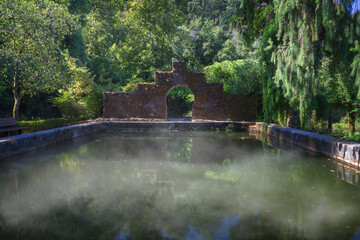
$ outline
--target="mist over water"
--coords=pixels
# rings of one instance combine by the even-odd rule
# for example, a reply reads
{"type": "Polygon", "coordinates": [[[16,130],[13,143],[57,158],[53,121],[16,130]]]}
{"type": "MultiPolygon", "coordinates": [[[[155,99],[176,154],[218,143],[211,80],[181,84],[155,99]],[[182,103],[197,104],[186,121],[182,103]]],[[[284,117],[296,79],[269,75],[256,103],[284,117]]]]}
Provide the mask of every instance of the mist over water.
{"type": "Polygon", "coordinates": [[[281,152],[246,134],[232,134],[204,132],[126,133],[110,133],[79,140],[5,161],[0,167],[0,239],[192,239],[360,239],[360,201],[359,187],[337,178],[335,171],[335,163],[326,159],[303,156],[294,156],[281,152]]]}

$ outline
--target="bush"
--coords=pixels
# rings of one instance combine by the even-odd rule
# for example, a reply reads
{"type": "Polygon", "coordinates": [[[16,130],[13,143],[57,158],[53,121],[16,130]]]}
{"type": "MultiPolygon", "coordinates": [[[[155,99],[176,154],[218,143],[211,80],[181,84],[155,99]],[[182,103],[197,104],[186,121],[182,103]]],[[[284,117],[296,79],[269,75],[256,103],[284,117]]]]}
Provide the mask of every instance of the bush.
{"type": "Polygon", "coordinates": [[[340,137],[341,138],[347,135],[348,135],[349,131],[349,127],[348,123],[333,123],[333,127],[332,136],[336,137],[340,137]]]}
{"type": "Polygon", "coordinates": [[[103,93],[99,88],[98,90],[87,96],[82,99],[86,107],[87,112],[86,117],[92,119],[97,118],[102,116],[103,106],[103,93]]]}
{"type": "Polygon", "coordinates": [[[317,119],[317,114],[316,110],[313,110],[312,113],[309,123],[309,127],[304,129],[305,130],[306,130],[320,134],[327,134],[328,132],[328,121],[320,119],[317,119]]]}
{"type": "Polygon", "coordinates": [[[347,135],[344,137],[342,138],[350,141],[353,141],[360,142],[360,132],[356,132],[352,135],[347,135]]]}
{"type": "Polygon", "coordinates": [[[227,94],[234,94],[257,95],[261,95],[262,91],[262,86],[261,79],[262,69],[258,61],[250,59],[240,59],[242,60],[230,61],[225,61],[208,66],[205,68],[205,72],[206,78],[208,82],[218,82],[224,84],[224,92],[227,94]]]}
{"type": "Polygon", "coordinates": [[[67,118],[71,121],[77,121],[87,119],[87,109],[85,105],[82,101],[77,100],[74,95],[69,92],[64,92],[59,96],[57,97],[52,99],[52,101],[58,108],[60,112],[63,116],[67,118]]]}
{"type": "Polygon", "coordinates": [[[53,119],[40,120],[30,121],[18,121],[18,125],[21,126],[26,127],[28,128],[24,129],[24,133],[28,133],[32,132],[45,130],[54,128],[61,127],[65,126],[66,122],[67,122],[65,118],[55,118],[53,119]]]}

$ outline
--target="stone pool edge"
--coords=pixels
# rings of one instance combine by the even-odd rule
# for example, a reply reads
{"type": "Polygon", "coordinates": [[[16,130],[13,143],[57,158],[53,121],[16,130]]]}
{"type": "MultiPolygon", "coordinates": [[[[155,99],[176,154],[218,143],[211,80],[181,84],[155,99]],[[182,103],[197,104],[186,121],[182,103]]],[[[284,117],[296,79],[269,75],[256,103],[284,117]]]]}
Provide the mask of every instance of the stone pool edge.
{"type": "Polygon", "coordinates": [[[183,131],[187,130],[191,131],[198,130],[223,130],[230,125],[234,131],[247,131],[250,125],[255,125],[255,122],[235,122],[225,121],[203,122],[166,121],[153,122],[139,121],[105,121],[101,120],[80,124],[57,128],[2,138],[0,138],[0,160],[6,158],[23,153],[25,153],[51,145],[67,141],[83,136],[100,132],[111,129],[129,131],[183,131]]]}
{"type": "Polygon", "coordinates": [[[292,128],[287,127],[283,127],[273,124],[268,125],[262,122],[258,122],[249,128],[250,132],[259,132],[274,138],[278,141],[283,141],[311,152],[329,157],[337,160],[351,166],[358,168],[360,167],[360,143],[348,141],[329,136],[314,133],[292,128]]]}
{"type": "Polygon", "coordinates": [[[134,121],[98,120],[92,122],[58,128],[3,138],[0,138],[0,159],[2,159],[15,155],[35,150],[49,145],[71,140],[75,138],[104,131],[109,129],[143,131],[182,131],[187,130],[191,131],[198,130],[223,130],[230,127],[233,131],[241,131],[258,132],[269,136],[279,141],[284,141],[306,150],[333,158],[352,166],[360,168],[360,143],[352,142],[339,139],[334,137],[326,136],[301,130],[280,126],[273,124],[268,125],[262,122],[243,122],[221,121],[186,122],[182,121],[156,121],[158,122],[134,121]]]}
{"type": "Polygon", "coordinates": [[[77,138],[92,133],[96,133],[98,127],[98,123],[94,122],[89,122],[91,123],[86,123],[57,128],[41,131],[18,135],[8,137],[0,138],[0,159],[2,159],[13,156],[19,154],[29,152],[41,148],[54,144],[63,142],[77,138]]]}

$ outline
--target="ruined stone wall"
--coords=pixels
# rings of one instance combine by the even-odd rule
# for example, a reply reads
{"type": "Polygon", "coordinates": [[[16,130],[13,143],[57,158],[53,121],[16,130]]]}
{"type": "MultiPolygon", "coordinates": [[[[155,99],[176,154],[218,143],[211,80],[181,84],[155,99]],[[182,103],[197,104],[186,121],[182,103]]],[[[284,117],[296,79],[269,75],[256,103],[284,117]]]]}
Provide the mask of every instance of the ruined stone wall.
{"type": "Polygon", "coordinates": [[[155,72],[155,83],[142,83],[138,84],[137,90],[131,93],[109,92],[105,92],[103,96],[104,102],[103,116],[106,118],[148,118],[167,119],[167,113],[166,97],[169,91],[174,88],[180,86],[189,88],[193,93],[195,98],[192,110],[192,119],[217,120],[248,121],[256,121],[256,98],[242,95],[225,95],[223,91],[223,85],[219,83],[206,83],[205,75],[201,73],[188,72],[185,62],[173,62],[173,70],[170,72],[155,72]]]}

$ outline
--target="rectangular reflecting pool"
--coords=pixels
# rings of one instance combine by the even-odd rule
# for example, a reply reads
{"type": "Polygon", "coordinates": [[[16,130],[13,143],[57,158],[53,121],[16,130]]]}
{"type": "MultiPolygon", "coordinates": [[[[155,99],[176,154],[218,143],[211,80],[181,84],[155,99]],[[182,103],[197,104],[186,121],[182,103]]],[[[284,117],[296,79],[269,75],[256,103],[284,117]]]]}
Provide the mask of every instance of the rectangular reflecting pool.
{"type": "Polygon", "coordinates": [[[317,158],[307,155],[294,155],[277,150],[245,133],[201,132],[110,132],[82,138],[17,157],[3,160],[0,164],[0,239],[109,239],[113,240],[148,239],[211,239],[222,240],[239,239],[360,239],[360,192],[358,187],[338,178],[336,163],[326,158],[317,158]]]}

